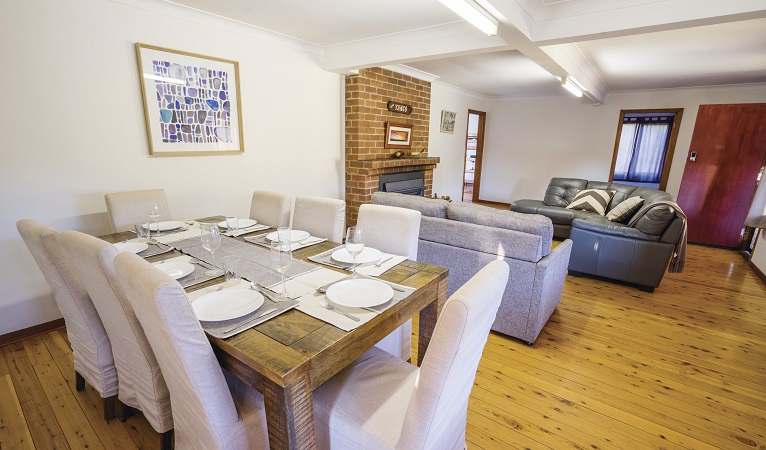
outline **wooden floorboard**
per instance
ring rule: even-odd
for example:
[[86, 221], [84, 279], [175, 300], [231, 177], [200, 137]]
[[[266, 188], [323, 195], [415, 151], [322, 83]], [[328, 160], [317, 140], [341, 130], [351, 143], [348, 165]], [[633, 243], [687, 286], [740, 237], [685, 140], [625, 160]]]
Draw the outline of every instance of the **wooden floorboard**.
[[[474, 383], [467, 416], [466, 438], [468, 449], [747, 449], [766, 450], [766, 287], [736, 252], [690, 245], [684, 274], [668, 274], [652, 295], [623, 284], [587, 277], [567, 277], [561, 302], [533, 347], [494, 332], [489, 336]], [[0, 447], [7, 448], [6, 442], [28, 442], [30, 434], [37, 449], [62, 448], [159, 448], [159, 438], [140, 413], [125, 421], [103, 422], [100, 395], [89, 385], [83, 392], [75, 392], [71, 349], [64, 330], [57, 330], [2, 347], [0, 362], [0, 413]], [[413, 334], [417, 338], [418, 324], [414, 319]]]

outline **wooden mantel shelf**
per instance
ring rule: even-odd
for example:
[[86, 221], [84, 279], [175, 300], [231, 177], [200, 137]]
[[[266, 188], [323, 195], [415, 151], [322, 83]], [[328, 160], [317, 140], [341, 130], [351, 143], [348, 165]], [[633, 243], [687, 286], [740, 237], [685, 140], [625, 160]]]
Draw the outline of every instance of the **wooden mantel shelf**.
[[378, 159], [356, 160], [346, 160], [347, 168], [354, 168], [356, 173], [366, 175], [373, 175], [398, 169], [402, 171], [429, 170], [433, 170], [440, 161], [440, 157], [412, 157], [408, 158], [392, 158]]

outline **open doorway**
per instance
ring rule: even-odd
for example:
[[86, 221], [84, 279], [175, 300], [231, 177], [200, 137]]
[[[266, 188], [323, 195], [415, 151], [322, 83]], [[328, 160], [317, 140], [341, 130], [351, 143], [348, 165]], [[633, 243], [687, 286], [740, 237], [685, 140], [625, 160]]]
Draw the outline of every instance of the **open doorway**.
[[468, 120], [465, 145], [465, 157], [463, 177], [463, 202], [475, 202], [479, 200], [479, 195], [482, 157], [483, 151], [484, 129], [486, 116], [485, 112], [472, 110], [468, 110]]

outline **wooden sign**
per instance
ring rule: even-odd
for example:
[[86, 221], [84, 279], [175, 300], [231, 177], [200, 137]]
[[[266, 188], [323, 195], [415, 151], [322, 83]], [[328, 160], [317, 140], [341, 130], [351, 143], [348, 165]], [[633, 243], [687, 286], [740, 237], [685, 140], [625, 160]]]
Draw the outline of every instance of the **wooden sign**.
[[392, 101], [387, 101], [387, 109], [393, 112], [407, 114], [412, 114], [412, 106]]

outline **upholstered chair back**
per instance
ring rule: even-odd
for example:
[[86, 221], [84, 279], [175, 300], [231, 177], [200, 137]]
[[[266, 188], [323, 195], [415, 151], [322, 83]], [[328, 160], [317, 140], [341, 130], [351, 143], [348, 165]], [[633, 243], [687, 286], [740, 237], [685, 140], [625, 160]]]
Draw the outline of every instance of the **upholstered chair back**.
[[259, 223], [275, 227], [283, 227], [290, 225], [290, 219], [293, 197], [279, 193], [266, 191], [254, 191], [251, 204], [250, 218], [255, 220]]
[[67, 335], [72, 348], [74, 360], [74, 369], [104, 398], [116, 395], [118, 391], [118, 382], [110, 342], [101, 320], [85, 287], [61, 244], [58, 232], [36, 221], [29, 219], [22, 219], [17, 222], [17, 229], [36, 262], [52, 291], [55, 300], [65, 320]]
[[61, 241], [75, 268], [79, 274], [103, 322], [111, 343], [119, 382], [119, 400], [126, 405], [142, 411], [147, 420], [157, 432], [163, 433], [172, 429], [173, 425], [169, 393], [158, 363], [141, 326], [116, 277], [114, 262], [117, 250], [114, 246], [100, 239], [75, 231], [66, 231], [61, 234]]
[[172, 218], [164, 189], [155, 189], [151, 190], [146, 190], [119, 192], [105, 194], [105, 201], [110, 221], [113, 231], [118, 232], [124, 231], [132, 229], [135, 223], [153, 222], [148, 216], [150, 202], [154, 200], [158, 200], [163, 208], [162, 216], [157, 221], [165, 221], [173, 219]]
[[[356, 227], [362, 228], [365, 245], [390, 254], [406, 256], [413, 261], [417, 260], [418, 244], [418, 238], [420, 226], [421, 212], [409, 209], [375, 204], [364, 204], [360, 206]], [[408, 320], [403, 325], [376, 344], [376, 346], [395, 356], [407, 360], [411, 358], [411, 345], [412, 321]]]
[[319, 197], [303, 196], [296, 196], [292, 222], [292, 229], [307, 231], [313, 236], [324, 238], [334, 242], [342, 242], [345, 230], [345, 201], [337, 199]]
[[[177, 449], [193, 448], [210, 449], [261, 448], [264, 442], [248, 442], [247, 437], [222, 370], [181, 286], [174, 280], [134, 254], [125, 253], [117, 256], [115, 263], [122, 287], [147, 335], [169, 387], [175, 425], [175, 444]], [[265, 426], [260, 435], [265, 436]]]
[[411, 260], [417, 260], [418, 240], [420, 226], [421, 212], [405, 208], [373, 204], [362, 204], [359, 209], [357, 224], [363, 231], [365, 245], [391, 254], [407, 256]]
[[509, 275], [509, 265], [501, 260], [494, 260], [487, 265], [453, 294], [446, 303], [439, 318], [421, 367], [418, 380], [408, 407], [401, 436], [397, 448], [408, 449], [412, 448], [431, 449], [450, 448], [452, 442], [464, 442], [468, 401], [477, 369], [491, 326], [495, 319]]

